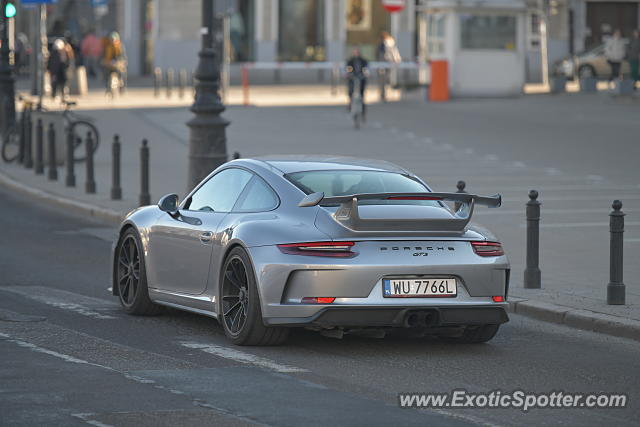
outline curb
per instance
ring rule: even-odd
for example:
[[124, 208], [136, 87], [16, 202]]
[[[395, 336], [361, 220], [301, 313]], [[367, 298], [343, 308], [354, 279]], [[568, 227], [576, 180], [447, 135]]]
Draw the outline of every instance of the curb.
[[0, 186], [4, 187], [55, 207], [66, 209], [71, 209], [75, 212], [89, 216], [108, 223], [112, 225], [120, 225], [124, 215], [116, 211], [87, 203], [63, 197], [52, 194], [45, 191], [28, 186], [17, 181], [0, 170]]
[[529, 300], [513, 297], [509, 304], [509, 308], [510, 312], [546, 322], [561, 324], [578, 329], [584, 330], [640, 341], [640, 321], [620, 317], [596, 312], [590, 310], [580, 309], [537, 301]]
[[[601, 313], [543, 302], [525, 299], [514, 296], [509, 298], [508, 311], [538, 320], [553, 323], [560, 324], [579, 329], [640, 341], [640, 321], [628, 319]], [[119, 225], [123, 219], [123, 215], [113, 210], [58, 196], [20, 183], [0, 170], [0, 185], [23, 194], [32, 198], [59, 208], [70, 209], [113, 225]]]

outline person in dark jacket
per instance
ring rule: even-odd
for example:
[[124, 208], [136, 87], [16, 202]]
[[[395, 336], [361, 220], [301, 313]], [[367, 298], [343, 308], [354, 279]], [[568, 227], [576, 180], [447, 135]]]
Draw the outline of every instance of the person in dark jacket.
[[52, 89], [51, 95], [54, 99], [59, 91], [62, 99], [64, 99], [67, 80], [67, 71], [70, 65], [71, 57], [68, 51], [65, 41], [61, 39], [57, 39], [53, 44], [48, 63], [47, 68], [50, 74]]
[[348, 109], [350, 110], [351, 104], [351, 97], [352, 99], [355, 83], [355, 79], [360, 79], [360, 93], [363, 104], [363, 115], [365, 110], [364, 95], [365, 92], [368, 74], [368, 61], [361, 56], [360, 48], [355, 47], [352, 51], [352, 55], [347, 62], [347, 68], [349, 103]]

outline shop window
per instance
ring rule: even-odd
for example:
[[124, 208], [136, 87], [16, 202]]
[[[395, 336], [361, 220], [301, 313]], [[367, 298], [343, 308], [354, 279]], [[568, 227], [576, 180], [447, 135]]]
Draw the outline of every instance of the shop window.
[[324, 12], [324, 2], [320, 0], [279, 0], [279, 22], [278, 55], [280, 61], [325, 61]]
[[445, 53], [445, 14], [429, 14], [427, 17], [427, 57], [430, 58], [436, 57]]
[[461, 35], [461, 49], [483, 49], [506, 50], [515, 50], [516, 46], [516, 20], [515, 16], [500, 15], [463, 15], [460, 17]]

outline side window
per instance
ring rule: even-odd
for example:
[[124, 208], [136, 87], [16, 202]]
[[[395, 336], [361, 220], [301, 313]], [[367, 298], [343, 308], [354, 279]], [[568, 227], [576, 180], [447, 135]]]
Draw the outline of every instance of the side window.
[[278, 204], [278, 200], [273, 190], [259, 177], [255, 176], [248, 185], [246, 190], [234, 208], [234, 211], [247, 211], [252, 212], [267, 211], [275, 208]]
[[244, 170], [236, 168], [229, 168], [218, 173], [211, 178], [192, 195], [187, 209], [192, 210], [223, 212], [227, 212], [231, 211], [238, 198], [251, 178], [253, 174]]

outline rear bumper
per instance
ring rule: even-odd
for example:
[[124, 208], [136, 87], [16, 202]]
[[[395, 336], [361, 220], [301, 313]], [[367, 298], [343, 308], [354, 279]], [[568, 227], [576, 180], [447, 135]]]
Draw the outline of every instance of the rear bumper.
[[265, 318], [265, 323], [270, 326], [315, 326], [324, 328], [337, 327], [409, 327], [415, 326], [434, 327], [498, 324], [506, 323], [509, 319], [504, 306], [489, 306], [439, 307], [435, 306], [415, 307], [326, 307], [310, 317], [300, 318]]

